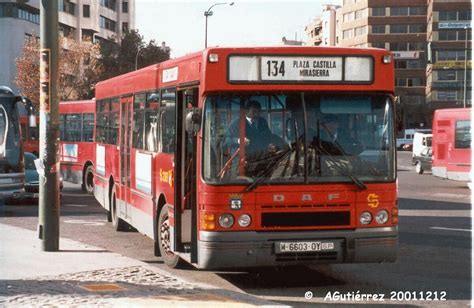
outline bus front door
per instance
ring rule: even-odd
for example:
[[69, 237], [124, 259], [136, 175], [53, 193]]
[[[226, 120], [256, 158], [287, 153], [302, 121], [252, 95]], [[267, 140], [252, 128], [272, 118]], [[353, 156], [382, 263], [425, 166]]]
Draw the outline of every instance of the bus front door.
[[197, 222], [196, 189], [196, 142], [197, 138], [195, 134], [186, 131], [185, 122], [186, 116], [190, 109], [198, 105], [198, 88], [179, 89], [178, 96], [176, 118], [176, 143], [175, 162], [176, 160], [175, 169], [176, 178], [175, 185], [175, 217], [174, 248], [176, 252], [185, 252], [190, 258], [189, 262], [193, 263], [197, 262]]

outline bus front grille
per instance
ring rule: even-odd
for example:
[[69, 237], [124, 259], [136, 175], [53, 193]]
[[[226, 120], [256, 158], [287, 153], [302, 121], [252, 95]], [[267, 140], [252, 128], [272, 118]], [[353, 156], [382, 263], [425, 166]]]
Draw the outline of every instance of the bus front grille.
[[322, 252], [300, 253], [295, 253], [287, 254], [289, 253], [281, 254], [277, 254], [276, 257], [276, 261], [279, 262], [312, 261], [319, 261], [323, 262], [328, 261], [338, 261], [338, 252], [334, 251], [332, 252]]
[[336, 226], [350, 226], [350, 211], [337, 211], [335, 212], [297, 212], [289, 213], [285, 212], [269, 213], [262, 213], [261, 222], [261, 226], [265, 228], [292, 227], [308, 227], [315, 226], [313, 227]]

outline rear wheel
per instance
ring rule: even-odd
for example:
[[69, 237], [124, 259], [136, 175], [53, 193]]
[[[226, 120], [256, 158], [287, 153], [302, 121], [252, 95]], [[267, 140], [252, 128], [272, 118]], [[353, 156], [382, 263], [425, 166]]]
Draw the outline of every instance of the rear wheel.
[[120, 218], [119, 218], [117, 210], [117, 206], [116, 191], [114, 186], [111, 196], [110, 213], [111, 211], [111, 221], [113, 226], [116, 231], [125, 231], [127, 228], [127, 223]]
[[86, 169], [84, 173], [83, 180], [83, 184], [82, 186], [84, 191], [88, 193], [89, 194], [93, 194], [94, 185], [93, 178], [93, 169], [92, 165], [89, 165]]
[[168, 209], [168, 206], [165, 206], [161, 209], [157, 226], [158, 230], [157, 234], [158, 236], [158, 242], [159, 250], [165, 264], [172, 268], [177, 268], [181, 266], [183, 262], [180, 258], [171, 251], [170, 229]]
[[419, 174], [423, 174], [424, 171], [422, 167], [420, 162], [418, 160], [415, 165], [415, 171]]

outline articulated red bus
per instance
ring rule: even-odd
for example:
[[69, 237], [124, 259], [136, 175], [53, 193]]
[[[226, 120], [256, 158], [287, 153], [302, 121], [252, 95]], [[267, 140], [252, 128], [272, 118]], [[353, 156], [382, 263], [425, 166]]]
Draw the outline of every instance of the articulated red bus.
[[460, 181], [470, 181], [471, 159], [471, 108], [457, 108], [453, 109], [440, 109], [435, 111], [433, 121], [433, 125], [432, 154], [433, 152], [432, 171], [433, 175], [448, 179]]
[[183, 260], [203, 269], [234, 268], [322, 263], [391, 262], [396, 259], [398, 214], [396, 191], [396, 148], [394, 128], [394, 68], [391, 54], [387, 50], [307, 47], [271, 47], [267, 48], [213, 48], [151, 66], [98, 83], [96, 87], [97, 120], [95, 133], [96, 153], [94, 196], [107, 211], [116, 230], [121, 230], [129, 224], [155, 241], [155, 253], [161, 255], [168, 266], [177, 267]]
[[93, 190], [93, 173], [95, 144], [93, 135], [95, 123], [95, 100], [86, 100], [82, 101], [76, 101], [60, 102], [59, 106], [60, 118], [60, 152], [61, 174], [62, 180], [82, 185], [82, 189], [87, 192], [92, 194]]

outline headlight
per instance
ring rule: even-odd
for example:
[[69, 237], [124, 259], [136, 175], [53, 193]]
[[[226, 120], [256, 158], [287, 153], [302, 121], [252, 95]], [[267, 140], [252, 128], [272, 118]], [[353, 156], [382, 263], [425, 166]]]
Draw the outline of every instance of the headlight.
[[220, 214], [219, 221], [219, 225], [224, 228], [228, 228], [232, 227], [232, 226], [234, 222], [234, 217], [230, 214], [226, 213], [221, 215]]
[[241, 214], [238, 219], [238, 223], [240, 227], [248, 227], [251, 223], [251, 217], [247, 214]]
[[376, 213], [375, 219], [378, 224], [384, 224], [388, 221], [389, 215], [387, 211], [383, 210], [380, 211]]
[[360, 223], [365, 225], [370, 224], [372, 220], [372, 216], [370, 212], [364, 212], [360, 214], [360, 218], [359, 219]]

